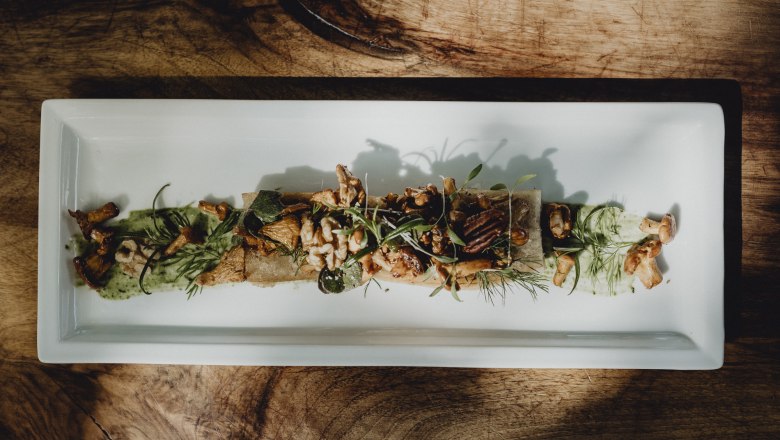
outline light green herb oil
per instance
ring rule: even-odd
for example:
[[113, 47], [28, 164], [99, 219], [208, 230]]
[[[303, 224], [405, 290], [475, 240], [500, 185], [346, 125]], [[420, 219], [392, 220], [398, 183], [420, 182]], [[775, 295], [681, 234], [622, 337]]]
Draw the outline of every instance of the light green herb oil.
[[[122, 271], [120, 264], [115, 263], [107, 274], [108, 279], [105, 286], [97, 291], [100, 296], [107, 299], [120, 300], [143, 294], [139, 286], [138, 278], [129, 276]], [[180, 264], [159, 264], [152, 270], [147, 271], [144, 280], [144, 287], [151, 292], [177, 290], [184, 290], [188, 284], [188, 280], [181, 277], [177, 279]], [[119, 234], [125, 234], [144, 231], [144, 229], [152, 225], [151, 210], [130, 211], [128, 218], [109, 224]], [[187, 216], [194, 225], [211, 229], [218, 223], [217, 218], [201, 213], [197, 208], [188, 207], [184, 208], [177, 208], [183, 215]], [[76, 255], [81, 255], [89, 245], [79, 233], [72, 237], [67, 246]], [[77, 277], [76, 285], [82, 286], [83, 282]]]

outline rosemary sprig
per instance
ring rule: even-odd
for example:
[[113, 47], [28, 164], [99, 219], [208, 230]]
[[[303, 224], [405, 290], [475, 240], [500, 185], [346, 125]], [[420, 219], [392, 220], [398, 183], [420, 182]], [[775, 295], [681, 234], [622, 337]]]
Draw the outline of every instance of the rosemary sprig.
[[224, 254], [234, 245], [232, 229], [237, 225], [242, 212], [238, 210], [232, 210], [228, 217], [207, 233], [203, 243], [187, 243], [172, 256], [160, 258], [164, 250], [179, 234], [183, 227], [192, 227], [193, 223], [183, 211], [184, 208], [175, 208], [157, 209], [157, 202], [164, 189], [171, 184], [167, 184], [159, 189], [153, 200], [151, 212], [152, 225], [146, 228], [140, 234], [133, 234], [135, 238], [139, 238], [155, 250], [145, 263], [139, 277], [139, 287], [144, 294], [152, 294], [144, 285], [145, 276], [149, 270], [157, 266], [175, 267], [177, 272], [174, 282], [184, 278], [189, 282], [185, 288], [188, 299], [203, 289], [194, 282], [198, 276], [216, 266]]
[[199, 275], [212, 269], [216, 266], [227, 251], [234, 246], [232, 229], [237, 225], [240, 215], [239, 211], [233, 210], [227, 218], [216, 226], [207, 236], [202, 244], [189, 243], [172, 256], [164, 261], [165, 266], [178, 265], [176, 280], [183, 278], [189, 281], [186, 287], [188, 299], [202, 290], [202, 286], [197, 285], [195, 281]]

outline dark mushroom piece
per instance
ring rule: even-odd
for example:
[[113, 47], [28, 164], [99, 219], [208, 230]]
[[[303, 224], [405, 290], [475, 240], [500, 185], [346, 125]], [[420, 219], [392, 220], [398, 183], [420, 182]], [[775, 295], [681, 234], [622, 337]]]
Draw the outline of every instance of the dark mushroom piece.
[[549, 228], [554, 238], [559, 239], [565, 239], [570, 235], [572, 227], [571, 212], [570, 208], [566, 205], [556, 203], [552, 203], [546, 206], [549, 222]]
[[104, 285], [104, 278], [106, 274], [111, 267], [113, 262], [110, 258], [94, 253], [84, 257], [75, 257], [73, 261], [76, 272], [85, 283], [85, 284], [94, 289], [98, 289]]
[[109, 202], [98, 208], [91, 211], [85, 212], [78, 210], [74, 211], [68, 210], [69, 215], [74, 218], [75, 218], [80, 228], [85, 239], [90, 240], [92, 230], [98, 225], [112, 218], [116, 217], [119, 213], [119, 208], [113, 202]]

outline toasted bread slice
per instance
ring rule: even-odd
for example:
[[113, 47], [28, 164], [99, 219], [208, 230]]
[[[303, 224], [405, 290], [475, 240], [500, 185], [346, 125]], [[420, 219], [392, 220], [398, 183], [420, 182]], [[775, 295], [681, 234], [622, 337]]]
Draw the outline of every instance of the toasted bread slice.
[[[525, 190], [512, 193], [512, 220], [528, 232], [529, 238], [527, 243], [515, 249], [513, 257], [516, 261], [512, 266], [521, 271], [533, 271], [541, 268], [543, 260], [540, 220], [541, 206], [541, 190]], [[290, 257], [276, 254], [267, 255], [248, 248], [245, 252], [245, 277], [247, 281], [260, 285], [269, 286], [281, 282], [316, 280], [320, 271], [308, 264], [296, 265]], [[442, 280], [424, 274], [415, 276], [407, 275], [395, 277], [389, 272], [382, 270], [373, 276], [379, 279], [421, 285], [439, 286]], [[474, 273], [486, 266], [479, 260], [463, 261], [457, 264], [458, 280], [464, 289], [473, 286]], [[480, 195], [499, 201], [507, 201], [507, 193], [503, 191], [463, 190], [461, 196], [467, 201]], [[297, 203], [308, 203], [313, 193], [283, 193], [282, 202], [286, 205]], [[368, 197], [368, 207], [382, 206], [382, 199], [378, 197]], [[256, 198], [256, 193], [244, 193], [243, 198], [245, 208]]]

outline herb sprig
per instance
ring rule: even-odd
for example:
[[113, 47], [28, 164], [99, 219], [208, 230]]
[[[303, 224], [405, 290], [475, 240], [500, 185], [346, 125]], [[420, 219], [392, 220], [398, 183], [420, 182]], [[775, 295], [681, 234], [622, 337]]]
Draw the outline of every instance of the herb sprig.
[[587, 251], [593, 258], [585, 270], [587, 275], [594, 281], [603, 272], [610, 296], [615, 294], [617, 284], [623, 277], [622, 262], [623, 250], [635, 244], [634, 242], [619, 241], [620, 228], [618, 217], [623, 212], [621, 208], [608, 204], [603, 204], [595, 207], [583, 216], [581, 210], [577, 215], [571, 234], [573, 238], [565, 241], [559, 246], [553, 246], [554, 250], [562, 255], [569, 254], [573, 256], [575, 261], [575, 279], [570, 294], [575, 290], [581, 275], [581, 266], [580, 259], [582, 251]]
[[188, 299], [202, 290], [202, 286], [197, 285], [195, 281], [199, 275], [214, 268], [226, 252], [235, 245], [232, 230], [238, 223], [242, 213], [238, 210], [232, 210], [227, 218], [208, 232], [202, 243], [187, 243], [173, 255], [169, 257], [161, 257], [165, 248], [177, 237], [182, 229], [186, 227], [192, 227], [193, 223], [183, 211], [184, 208], [169, 208], [157, 209], [157, 202], [163, 190], [171, 184], [166, 184], [158, 190], [152, 202], [151, 215], [152, 225], [145, 228], [143, 232], [132, 234], [133, 238], [142, 239], [146, 245], [151, 246], [154, 250], [150, 257], [146, 260], [138, 281], [140, 290], [147, 295], [152, 293], [144, 286], [145, 277], [148, 271], [158, 266], [175, 267], [177, 272], [174, 282], [184, 278], [188, 282], [185, 288]]

